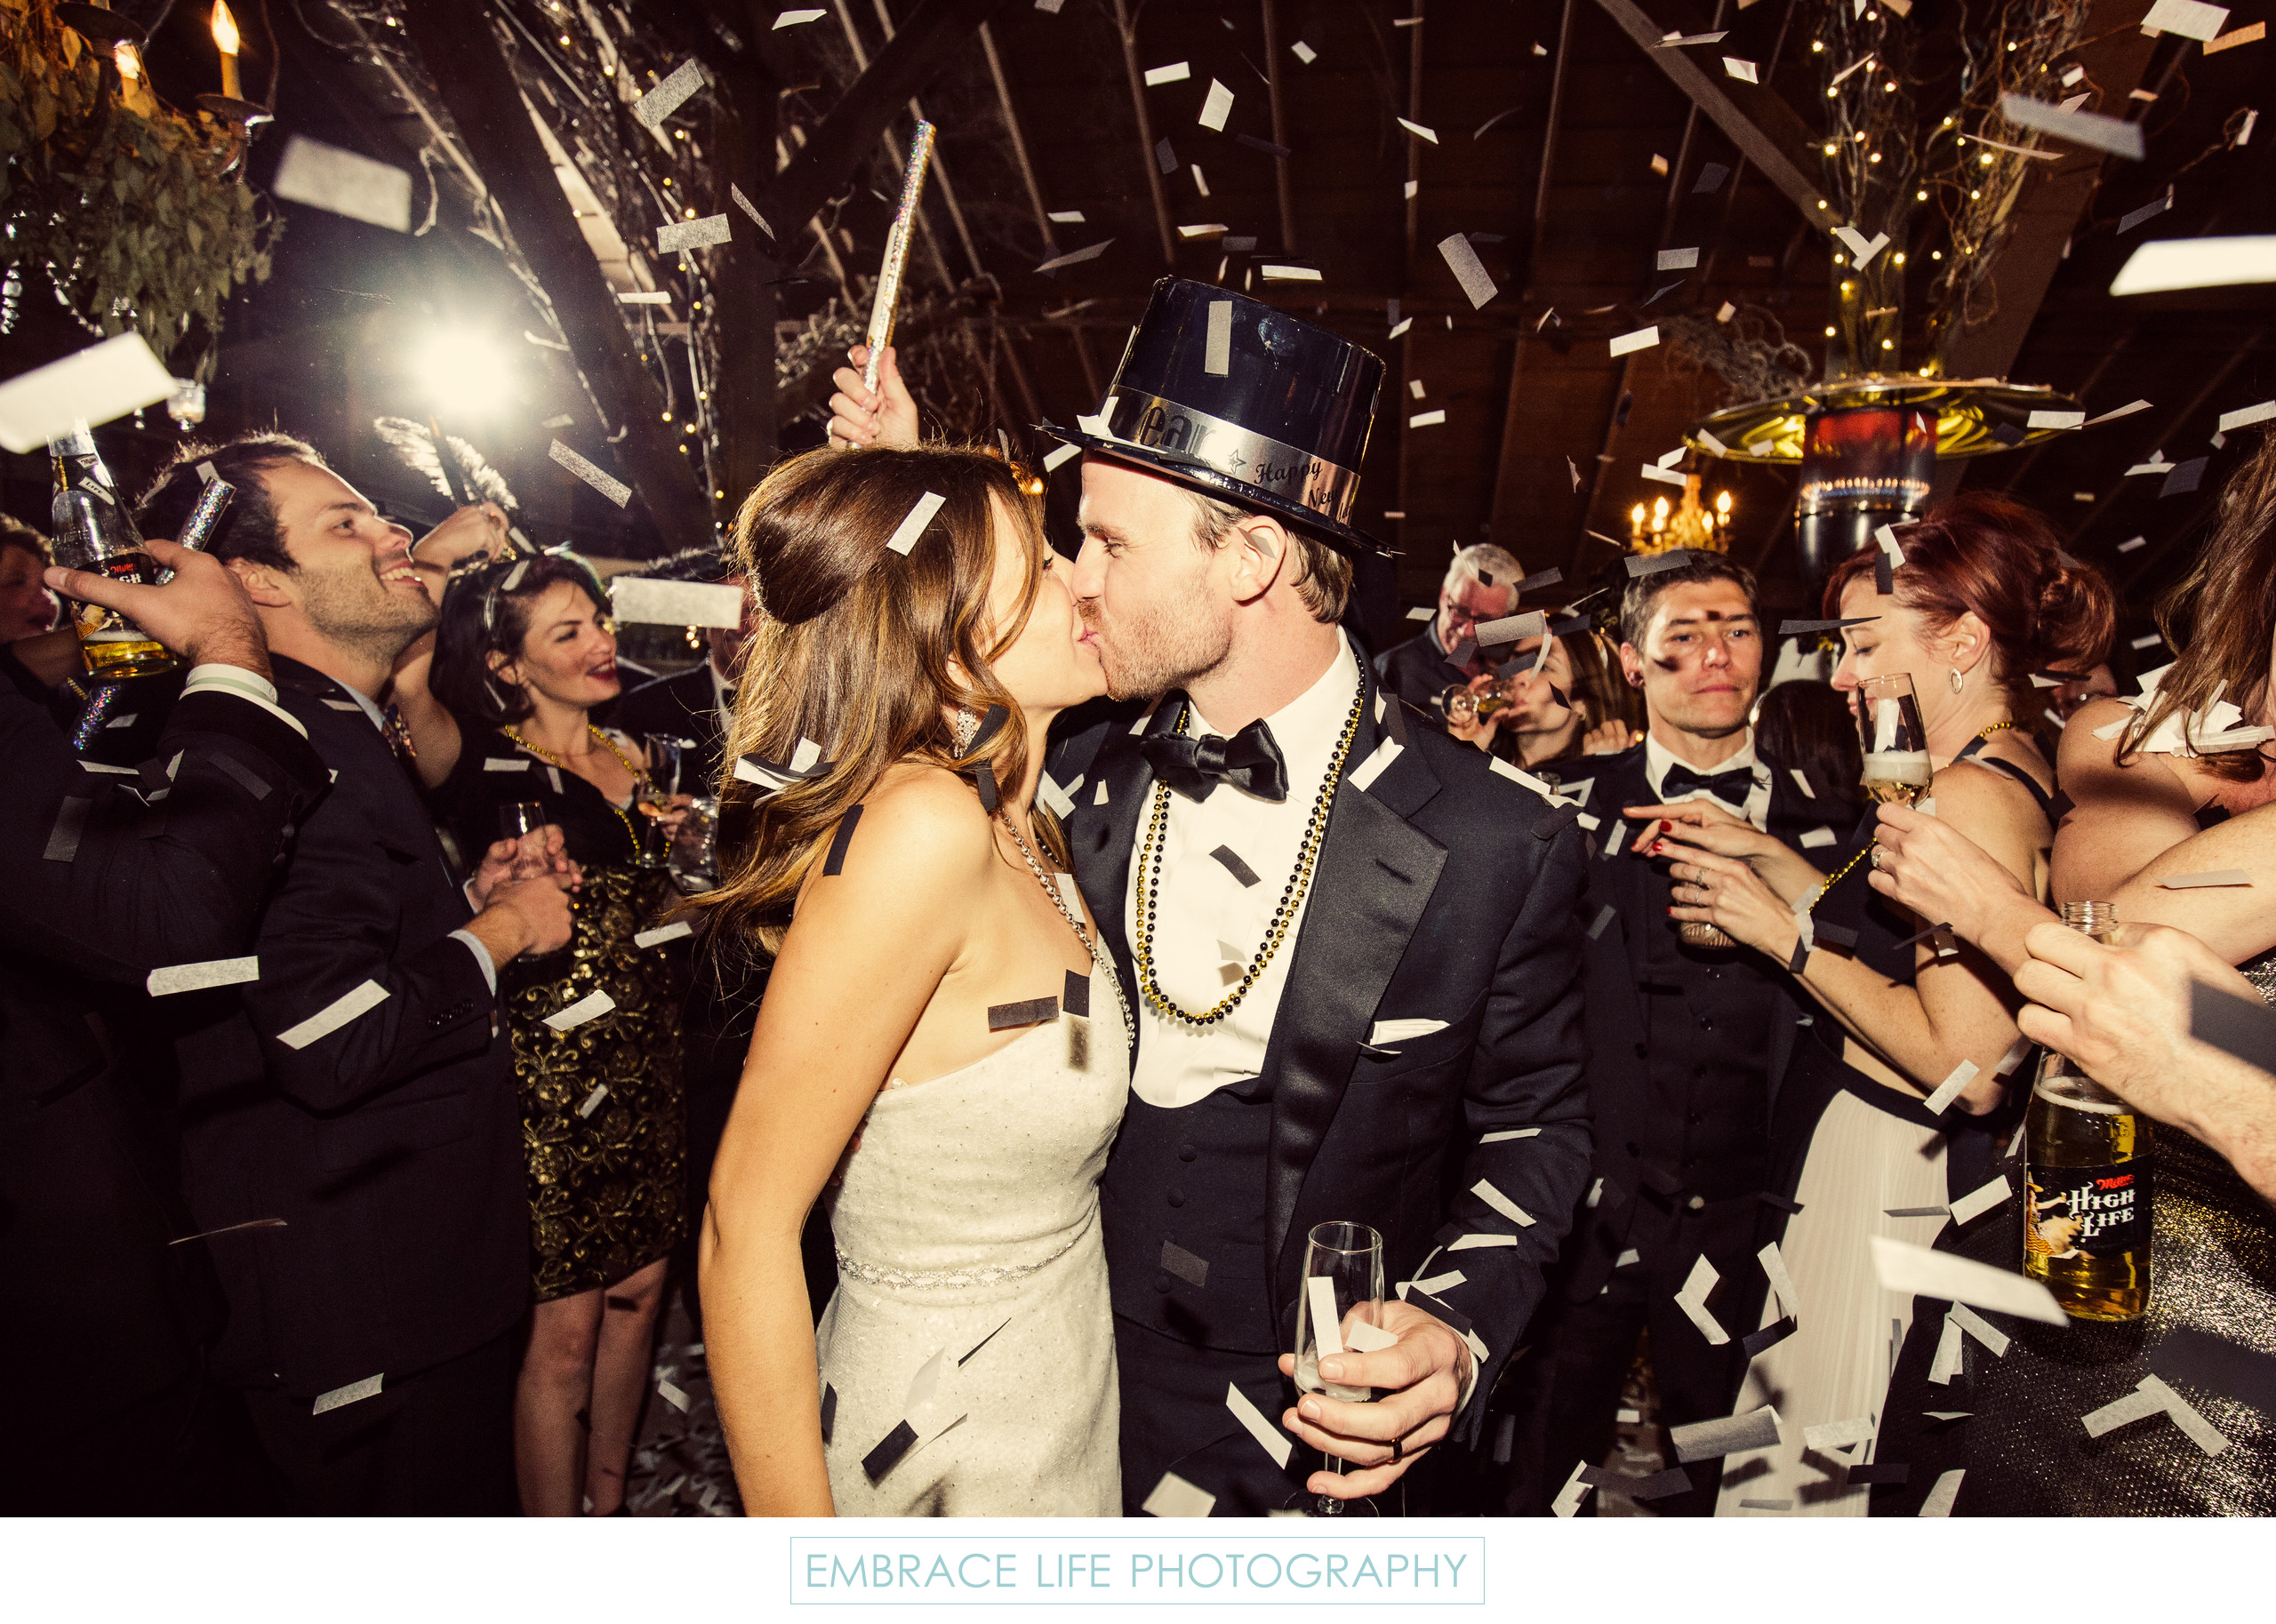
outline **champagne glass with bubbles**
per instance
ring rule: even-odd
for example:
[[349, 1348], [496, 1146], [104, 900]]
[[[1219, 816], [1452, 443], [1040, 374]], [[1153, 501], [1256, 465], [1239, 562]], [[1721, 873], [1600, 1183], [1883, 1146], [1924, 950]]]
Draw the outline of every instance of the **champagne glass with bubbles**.
[[1863, 678], [1857, 688], [1855, 710], [1863, 753], [1863, 788], [1872, 802], [1912, 807], [1927, 796], [1934, 771], [1912, 680], [1909, 674], [1896, 673]]
[[[1316, 1226], [1308, 1234], [1294, 1337], [1294, 1381], [1300, 1392], [1315, 1393], [1344, 1403], [1367, 1403], [1375, 1397], [1372, 1388], [1327, 1381], [1318, 1373], [1319, 1358], [1389, 1346], [1394, 1339], [1381, 1328], [1384, 1292], [1382, 1236], [1367, 1225], [1335, 1220]], [[1302, 1489], [1289, 1498], [1285, 1508], [1315, 1517], [1378, 1515], [1372, 1500], [1342, 1500]], [[1323, 1452], [1325, 1468], [1341, 1475], [1347, 1465], [1341, 1457]]]

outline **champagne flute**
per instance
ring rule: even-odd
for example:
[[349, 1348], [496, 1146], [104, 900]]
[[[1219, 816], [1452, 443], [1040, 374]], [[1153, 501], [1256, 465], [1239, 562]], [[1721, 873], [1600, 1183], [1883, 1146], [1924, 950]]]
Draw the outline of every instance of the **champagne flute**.
[[636, 806], [646, 823], [636, 860], [637, 867], [648, 868], [667, 868], [670, 863], [673, 837], [671, 829], [661, 820], [678, 789], [682, 758], [679, 740], [653, 735], [645, 741], [653, 765], [636, 786]]
[[[541, 831], [548, 820], [544, 805], [540, 801], [502, 804], [499, 808], [499, 833], [501, 838], [522, 842], [526, 836]], [[533, 877], [543, 869], [518, 853], [510, 876], [517, 881]]]
[[1855, 711], [1863, 754], [1863, 788], [1873, 802], [1913, 806], [1927, 796], [1934, 772], [1912, 679], [1908, 673], [1895, 673], [1862, 679], [1857, 689]]
[[[1315, 1226], [1308, 1234], [1294, 1338], [1294, 1381], [1301, 1392], [1322, 1392], [1329, 1398], [1348, 1403], [1371, 1403], [1374, 1389], [1327, 1381], [1318, 1372], [1320, 1356], [1362, 1350], [1358, 1342], [1387, 1347], [1390, 1334], [1381, 1330], [1384, 1290], [1381, 1234], [1368, 1226], [1348, 1221], [1333, 1221]], [[1379, 1515], [1371, 1499], [1342, 1500], [1299, 1489], [1285, 1507], [1315, 1517]], [[1342, 1458], [1323, 1452], [1325, 1468], [1340, 1475], [1346, 1469]], [[1367, 1327], [1354, 1336], [1354, 1326]]]

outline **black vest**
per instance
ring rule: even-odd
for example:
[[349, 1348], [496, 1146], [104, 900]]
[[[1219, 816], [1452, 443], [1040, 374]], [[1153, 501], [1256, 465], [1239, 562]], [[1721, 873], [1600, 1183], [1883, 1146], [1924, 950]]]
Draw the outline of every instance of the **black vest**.
[[1265, 1180], [1272, 1115], [1269, 1094], [1258, 1098], [1254, 1082], [1219, 1089], [1198, 1101], [1174, 1109], [1152, 1106], [1132, 1094], [1101, 1189], [1103, 1233], [1115, 1313], [1175, 1339], [1203, 1347], [1251, 1353], [1278, 1352], [1281, 1340], [1271, 1308]]

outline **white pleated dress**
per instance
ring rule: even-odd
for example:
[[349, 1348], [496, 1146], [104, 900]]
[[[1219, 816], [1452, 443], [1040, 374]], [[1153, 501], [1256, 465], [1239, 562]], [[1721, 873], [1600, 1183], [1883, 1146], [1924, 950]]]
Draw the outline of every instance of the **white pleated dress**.
[[[1879, 1414], [1910, 1317], [1911, 1295], [1882, 1290], [1871, 1255], [1871, 1237], [1879, 1234], [1923, 1246], [1931, 1244], [1945, 1221], [1941, 1210], [1947, 1200], [1944, 1136], [1882, 1111], [1845, 1089], [1828, 1104], [1813, 1136], [1795, 1198], [1804, 1209], [1790, 1220], [1780, 1248], [1800, 1300], [1797, 1332], [1752, 1362], [1734, 1412], [1744, 1414], [1772, 1404], [1781, 1419], [1782, 1443], [1774, 1448], [1739, 1452], [1726, 1459], [1717, 1516], [1867, 1516], [1871, 1489], [1846, 1482], [1848, 1466], [1871, 1458], [1863, 1447], [1834, 1454], [1806, 1449], [1803, 1433], [1810, 1427]], [[1939, 1208], [1935, 1217], [1892, 1218], [1887, 1209]], [[1775, 1324], [1782, 1311], [1774, 1294], [1767, 1294], [1762, 1324]], [[1746, 1507], [1747, 1500], [1791, 1502], [1783, 1508]]]
[[[1110, 1294], [1099, 1221], [1098, 1183], [1128, 1094], [1127, 1037], [1108, 967], [1092, 972], [1087, 1019], [1062, 1014], [958, 1072], [880, 1092], [830, 1200], [840, 1281], [816, 1332], [829, 1436], [824, 1452], [838, 1516], [1119, 1516], [1118, 1400]], [[881, 1472], [879, 1447], [907, 1422], [906, 1447]], [[929, 1398], [912, 1406], [912, 1386], [930, 1364]]]

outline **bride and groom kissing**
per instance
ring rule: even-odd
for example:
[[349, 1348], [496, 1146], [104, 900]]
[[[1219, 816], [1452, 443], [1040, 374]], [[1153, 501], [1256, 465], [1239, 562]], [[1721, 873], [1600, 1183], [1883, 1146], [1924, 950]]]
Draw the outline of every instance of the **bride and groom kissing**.
[[[1438, 1453], [1475, 1446], [1495, 1378], [1518, 1346], [1589, 1168], [1577, 912], [1585, 853], [1574, 813], [1503, 764], [1404, 713], [1338, 623], [1366, 537], [1349, 524], [1382, 364], [1331, 334], [1219, 287], [1159, 282], [1100, 414], [1058, 436], [1083, 450], [1080, 556], [1056, 559], [1017, 474], [990, 453], [917, 444], [914, 408], [889, 364], [876, 392], [842, 371], [829, 448], [784, 463], [745, 502], [733, 534], [761, 603], [731, 742], [749, 838], [707, 910], [720, 963], [773, 961], [712, 1186], [700, 1254], [709, 1366], [745, 1508], [773, 1515], [1263, 1515], [1314, 1494], [1424, 1510]], [[1390, 1344], [1322, 1361], [1332, 1391], [1295, 1392], [1292, 1351], [1310, 1231], [1341, 1220], [1378, 1231], [1389, 1292], [1368, 1316]], [[838, 1284], [812, 1336], [798, 1236], [815, 1200], [832, 1219]], [[1105, 694], [1112, 720], [1069, 734], [1043, 773], [1052, 721]]]

